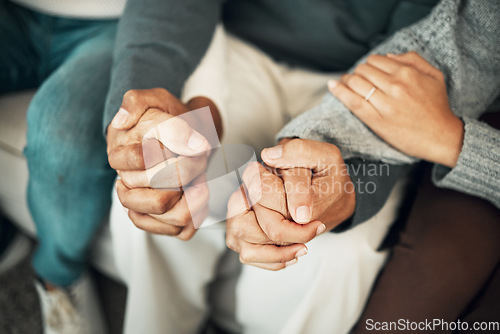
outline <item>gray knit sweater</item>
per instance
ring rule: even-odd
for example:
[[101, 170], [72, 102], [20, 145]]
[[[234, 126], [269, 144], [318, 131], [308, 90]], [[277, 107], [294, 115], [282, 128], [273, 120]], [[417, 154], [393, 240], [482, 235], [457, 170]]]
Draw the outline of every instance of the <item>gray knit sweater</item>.
[[[464, 121], [465, 131], [463, 146], [457, 165], [452, 169], [436, 164], [433, 171], [433, 181], [437, 186], [449, 188], [490, 200], [495, 206], [500, 207], [500, 132], [477, 120], [500, 92], [500, 0], [442, 0], [428, 17], [401, 31], [372, 51], [377, 54], [396, 53], [415, 51], [443, 72], [446, 79], [450, 105], [454, 113]], [[370, 130], [337, 99], [328, 93], [321, 105], [297, 117], [284, 127], [277, 137], [298, 137], [329, 142], [339, 147], [345, 159], [353, 157], [360, 157], [372, 160], [379, 160], [393, 164], [410, 164], [416, 162], [416, 158], [408, 156], [387, 144]]]

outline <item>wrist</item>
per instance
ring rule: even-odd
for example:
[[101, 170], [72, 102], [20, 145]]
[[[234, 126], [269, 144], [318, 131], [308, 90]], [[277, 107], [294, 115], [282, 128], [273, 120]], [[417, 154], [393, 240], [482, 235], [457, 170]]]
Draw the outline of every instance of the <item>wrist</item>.
[[450, 168], [454, 168], [457, 163], [463, 146], [464, 134], [464, 125], [461, 119], [454, 117], [449, 123], [449, 127], [445, 130], [448, 135], [442, 137], [445, 139], [443, 143], [443, 147], [441, 156], [437, 158], [437, 162], [441, 164]]
[[210, 99], [202, 96], [198, 96], [193, 98], [186, 103], [186, 105], [189, 110], [193, 110], [205, 107], [209, 107], [219, 139], [220, 140], [222, 139], [223, 131], [222, 118], [220, 114], [219, 110], [214, 102]]

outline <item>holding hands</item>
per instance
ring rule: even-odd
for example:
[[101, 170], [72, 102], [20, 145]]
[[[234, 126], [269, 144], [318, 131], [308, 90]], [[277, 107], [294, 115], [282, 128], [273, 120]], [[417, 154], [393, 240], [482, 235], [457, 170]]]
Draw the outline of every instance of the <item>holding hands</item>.
[[[111, 167], [115, 169], [120, 177], [116, 184], [117, 193], [122, 205], [128, 209], [128, 214], [133, 223], [139, 228], [152, 233], [174, 236], [184, 240], [190, 239], [195, 233], [193, 221], [203, 220], [208, 214], [208, 188], [203, 180], [208, 157], [206, 152], [210, 150], [210, 143], [184, 120], [175, 117], [188, 111], [188, 107], [164, 89], [128, 91], [125, 95], [120, 110], [109, 127], [107, 132], [108, 158]], [[174, 173], [160, 189], [153, 189], [148, 172], [155, 169], [168, 158], [173, 160]], [[160, 127], [164, 136], [157, 138], [148, 136]], [[191, 182], [197, 183], [185, 191], [181, 189]], [[151, 157], [145, 165], [145, 155]], [[190, 199], [188, 208], [186, 197]], [[143, 142], [145, 136], [150, 139]]]
[[453, 168], [456, 164], [462, 148], [464, 129], [462, 121], [454, 115], [449, 105], [445, 82], [443, 74], [415, 52], [411, 52], [401, 55], [372, 55], [368, 57], [366, 63], [358, 65], [353, 74], [344, 75], [340, 82], [330, 81], [329, 86], [331, 93], [341, 101], [353, 113], [374, 132], [385, 141], [406, 154], [425, 160], [441, 164]]
[[244, 184], [239, 191], [235, 192], [228, 203], [227, 238], [228, 247], [239, 253], [241, 262], [270, 270], [279, 270], [297, 262], [297, 258], [307, 253], [306, 243], [318, 235], [337, 226], [353, 214], [355, 206], [355, 195], [354, 188], [339, 150], [334, 145], [316, 141], [297, 139], [285, 139], [277, 146], [263, 150], [262, 158], [271, 171], [256, 163], [248, 167], [243, 176]]

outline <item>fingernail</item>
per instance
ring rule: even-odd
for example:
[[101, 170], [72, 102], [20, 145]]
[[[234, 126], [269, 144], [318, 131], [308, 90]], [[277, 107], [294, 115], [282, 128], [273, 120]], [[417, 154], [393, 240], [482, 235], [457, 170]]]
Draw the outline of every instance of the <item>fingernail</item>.
[[193, 132], [188, 141], [188, 146], [191, 150], [196, 151], [205, 143], [205, 139], [199, 134], [197, 132]]
[[112, 121], [112, 126], [115, 128], [121, 128], [126, 122], [129, 116], [129, 115], [128, 111], [121, 107], [115, 116]]
[[280, 145], [274, 147], [265, 149], [266, 155], [271, 159], [279, 159], [282, 155], [282, 146]]
[[298, 262], [297, 258], [294, 259], [289, 261], [285, 263], [285, 267], [288, 267], [297, 263]]
[[316, 235], [318, 235], [322, 233], [326, 230], [326, 226], [325, 224], [321, 224], [317, 229]]
[[296, 253], [295, 258], [298, 258], [303, 256], [307, 254], [308, 253], [308, 249], [305, 247], [303, 248]]
[[329, 89], [334, 89], [337, 85], [337, 81], [336, 81], [332, 79], [333, 80], [329, 80], [327, 84]]
[[307, 206], [301, 206], [296, 209], [296, 218], [298, 223], [306, 223], [310, 221], [311, 217], [311, 212], [309, 207]]

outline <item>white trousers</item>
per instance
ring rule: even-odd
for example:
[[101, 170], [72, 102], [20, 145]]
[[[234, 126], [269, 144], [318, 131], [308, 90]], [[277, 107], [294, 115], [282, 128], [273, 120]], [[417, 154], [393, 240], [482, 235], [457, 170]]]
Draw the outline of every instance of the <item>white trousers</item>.
[[[404, 187], [400, 182], [381, 211], [368, 221], [344, 233], [325, 233], [308, 243], [309, 253], [295, 265], [278, 272], [273, 272], [244, 265], [235, 286], [220, 287], [215, 293], [215, 310], [222, 310], [222, 314], [211, 314], [222, 323], [232, 321], [224, 318], [234, 306], [237, 319], [247, 333], [347, 333], [359, 317], [375, 278], [385, 261], [388, 253], [376, 251], [395, 218]], [[226, 252], [224, 224], [220, 223], [198, 230], [192, 241], [184, 242], [175, 238], [148, 234], [136, 228], [129, 219], [115, 195], [111, 216], [111, 228], [117, 267], [128, 289], [125, 325], [125, 333], [196, 333], [209, 313], [207, 301], [208, 286], [218, 274], [219, 261]], [[336, 75], [291, 68], [277, 63], [257, 49], [231, 36], [225, 36], [220, 32], [200, 66], [187, 84], [184, 94], [185, 99], [198, 95], [204, 95], [222, 103], [221, 108], [225, 129], [224, 144], [241, 143], [253, 146], [259, 155], [262, 148], [274, 145], [274, 136], [288, 120], [318, 104], [327, 91], [326, 81]], [[235, 292], [235, 301], [228, 297], [227, 290]], [[238, 261], [234, 255], [226, 261]], [[213, 84], [209, 86], [203, 84], [208, 79]]]

